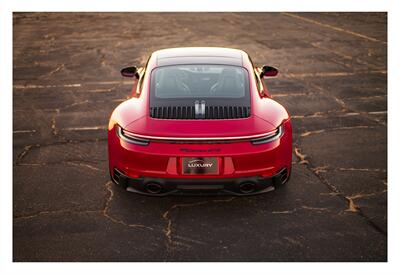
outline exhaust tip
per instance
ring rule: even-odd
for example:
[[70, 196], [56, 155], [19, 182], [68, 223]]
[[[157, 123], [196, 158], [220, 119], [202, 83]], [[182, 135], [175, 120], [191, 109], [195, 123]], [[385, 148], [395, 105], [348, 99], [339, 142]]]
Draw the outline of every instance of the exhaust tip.
[[241, 193], [246, 194], [254, 192], [256, 190], [256, 186], [254, 182], [247, 181], [249, 182], [244, 182], [239, 185], [239, 189]]
[[279, 177], [280, 184], [283, 185], [285, 182], [286, 184], [286, 182], [288, 178], [288, 171], [285, 167], [281, 172], [280, 176]]
[[276, 188], [278, 188], [284, 185], [289, 179], [289, 172], [287, 168], [284, 168], [276, 174], [274, 178], [273, 183]]
[[150, 182], [146, 184], [145, 187], [144, 187], [147, 192], [153, 194], [158, 194], [162, 192], [163, 188], [159, 183], [154, 182]]

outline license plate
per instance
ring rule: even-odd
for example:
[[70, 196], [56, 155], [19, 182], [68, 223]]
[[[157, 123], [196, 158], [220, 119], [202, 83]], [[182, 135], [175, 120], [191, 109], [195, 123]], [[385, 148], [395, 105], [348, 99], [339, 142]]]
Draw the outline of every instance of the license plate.
[[211, 175], [215, 175], [219, 173], [219, 165], [218, 158], [216, 157], [185, 157], [183, 158], [182, 159], [182, 173], [185, 174], [198, 174]]

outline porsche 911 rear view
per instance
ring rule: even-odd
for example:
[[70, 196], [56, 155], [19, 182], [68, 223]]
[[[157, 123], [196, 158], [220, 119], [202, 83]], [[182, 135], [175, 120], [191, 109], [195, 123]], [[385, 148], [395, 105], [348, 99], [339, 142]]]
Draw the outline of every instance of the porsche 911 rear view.
[[292, 133], [290, 117], [285, 108], [271, 98], [263, 79], [277, 75], [277, 69], [267, 65], [260, 68], [254, 67], [248, 54], [240, 50], [225, 48], [175, 48], [156, 51], [152, 54], [143, 68], [129, 67], [122, 69], [121, 75], [135, 78], [132, 96], [117, 107], [111, 116], [108, 129], [109, 167], [112, 180], [118, 185], [129, 191], [144, 194], [161, 196], [171, 194], [213, 194], [248, 195], [270, 191], [286, 183], [291, 173]]

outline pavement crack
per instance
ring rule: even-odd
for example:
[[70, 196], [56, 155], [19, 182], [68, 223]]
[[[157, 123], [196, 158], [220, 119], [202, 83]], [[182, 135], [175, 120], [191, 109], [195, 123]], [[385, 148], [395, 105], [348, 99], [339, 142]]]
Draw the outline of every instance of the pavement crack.
[[48, 164], [44, 163], [18, 163], [17, 166], [45, 166]]
[[170, 212], [176, 208], [181, 207], [191, 207], [205, 204], [209, 202], [210, 201], [201, 201], [201, 202], [185, 204], [176, 204], [172, 205], [169, 209], [162, 214], [162, 218], [167, 222], [167, 224], [164, 230], [163, 230], [169, 246], [170, 246], [173, 244], [172, 235], [172, 221], [169, 215], [170, 215]]
[[340, 167], [342, 168], [337, 168], [337, 170], [342, 171], [353, 171], [370, 172], [385, 172], [388, 170], [384, 169], [378, 169], [362, 168], [355, 168], [349, 167], [351, 168], [346, 168]]
[[38, 131], [35, 129], [26, 129], [22, 130], [13, 130], [13, 134], [19, 134], [23, 133], [22, 134], [26, 133], [33, 134], [31, 133], [35, 133]]
[[95, 126], [75, 127], [62, 128], [61, 131], [85, 131], [98, 130], [102, 130], [107, 129], [107, 126], [103, 125], [98, 125], [100, 126]]
[[351, 212], [357, 212], [359, 211], [359, 207], [356, 205], [355, 200], [364, 198], [373, 197], [386, 192], [388, 191], [385, 189], [380, 192], [367, 193], [367, 194], [360, 193], [349, 196], [346, 196], [344, 197], [348, 200], [349, 204], [348, 208], [344, 211]]
[[344, 210], [347, 212], [353, 212], [355, 213], [359, 211], [358, 207], [355, 205], [354, 200], [350, 197], [345, 197], [348, 201], [348, 209]]
[[301, 153], [301, 150], [297, 147], [295, 147], [294, 151], [296, 156], [299, 158], [299, 164], [304, 164], [306, 165], [310, 163], [308, 162], [310, 161], [306, 160], [307, 155]]
[[323, 173], [327, 172], [329, 167], [327, 166], [321, 166], [319, 167], [313, 168], [314, 173], [319, 174], [319, 173]]
[[291, 119], [295, 119], [312, 118], [318, 118], [327, 117], [329, 113], [327, 112], [314, 112], [316, 113], [301, 115], [293, 115], [292, 114]]
[[281, 75], [283, 79], [290, 79], [292, 78], [299, 79], [321, 77], [334, 77], [351, 76], [355, 75], [372, 74], [383, 74], [383, 75], [387, 74], [387, 70], [370, 70], [368, 71], [364, 71], [344, 72], [320, 72], [300, 73], [286, 73], [285, 75]]
[[362, 112], [351, 112], [340, 110], [329, 110], [331, 111], [321, 112], [317, 112], [309, 114], [299, 115], [293, 115], [292, 114], [291, 119], [295, 119], [314, 118], [337, 118], [353, 116], [368, 115], [380, 115], [387, 114], [387, 111], [382, 111]]
[[[291, 97], [308, 96], [314, 96], [319, 94], [317, 93], [307, 92], [305, 93], [276, 93], [272, 95], [271, 94], [272, 98]], [[322, 92], [321, 93], [322, 95]]]
[[[81, 140], [66, 139], [60, 140], [53, 142], [47, 143], [49, 142], [37, 144], [30, 145], [33, 147], [47, 147], [60, 145], [71, 144], [79, 144], [97, 142], [101, 142], [109, 140], [106, 138], [95, 138], [93, 139], [79, 139]], [[20, 147], [22, 146], [14, 146], [14, 148]]]
[[388, 44], [387, 43], [386, 41], [382, 41], [376, 38], [360, 33], [354, 32], [354, 31], [337, 26], [325, 23], [312, 19], [292, 13], [283, 12], [282, 14], [300, 20], [323, 27], [340, 32], [341, 32], [363, 39], [369, 41], [376, 42], [384, 44]]
[[26, 155], [32, 150], [30, 149], [37, 147], [37, 148], [41, 146], [38, 144], [34, 144], [36, 145], [27, 145], [25, 146], [23, 151], [18, 155], [15, 163], [17, 165], [21, 165], [21, 162]]
[[381, 172], [386, 173], [387, 171], [386, 169], [372, 168], [362, 168], [344, 167], [339, 167], [333, 168], [326, 165], [325, 166], [321, 166], [313, 168], [312, 167], [313, 172], [318, 174], [321, 173], [325, 173], [329, 171], [348, 171], [367, 172]]
[[[92, 170], [99, 171], [103, 172], [105, 170], [95, 167], [94, 165], [98, 163], [96, 162], [85, 162], [77, 160], [70, 160], [66, 161], [61, 161], [47, 162], [27, 163], [16, 163], [17, 166], [47, 166], [64, 164], [69, 165], [75, 166], [84, 167], [88, 168]], [[98, 160], [96, 161], [103, 162], [107, 160], [105, 160]]]
[[[173, 230], [172, 225], [173, 227], [171, 216], [170, 218], [171, 212], [175, 209], [185, 207], [193, 207], [203, 205], [210, 203], [230, 202], [234, 200], [236, 197], [230, 197], [232, 198], [224, 199], [218, 199], [203, 201], [198, 202], [194, 203], [180, 204], [176, 204], [172, 205], [169, 209], [162, 214], [162, 218], [165, 220], [166, 224], [165, 228], [163, 230], [165, 238], [166, 236], [167, 250], [167, 259], [169, 258], [168, 257], [179, 243], [173, 240]], [[178, 238], [178, 235], [174, 237]]]
[[55, 109], [55, 113], [51, 120], [51, 124], [52, 134], [55, 136], [57, 136], [58, 132], [56, 125], [56, 119], [60, 113], [60, 109]]
[[41, 211], [33, 214], [27, 215], [18, 215], [13, 217], [14, 220], [23, 220], [35, 218], [45, 215], [54, 215], [66, 213], [84, 214], [89, 213], [98, 213], [102, 211], [100, 210], [80, 210], [82, 211], [77, 210], [65, 209], [60, 209], [62, 210], [46, 211]]
[[190, 238], [185, 237], [177, 235], [174, 237], [177, 238], [177, 239], [192, 243], [194, 243], [200, 245], [207, 245], [207, 243], [202, 241], [197, 240]]
[[277, 211], [273, 211], [270, 213], [275, 214], [292, 214], [296, 212], [301, 210], [305, 210], [316, 211], [318, 213], [329, 211], [329, 209], [327, 208], [314, 207], [306, 206], [300, 206], [302, 207], [291, 209], [293, 210]]
[[131, 224], [127, 223], [124, 221], [112, 216], [109, 212], [110, 203], [112, 202], [114, 195], [114, 193], [112, 189], [113, 182], [112, 181], [108, 181], [105, 186], [106, 186], [106, 190], [110, 193], [106, 200], [105, 205], [101, 213], [103, 216], [111, 221], [116, 224], [122, 225], [129, 228], [144, 229], [153, 230], [153, 228], [140, 224]]
[[314, 134], [322, 133], [326, 131], [325, 129], [321, 129], [321, 130], [310, 131], [304, 132], [300, 134], [300, 137], [304, 137]]
[[129, 224], [122, 220], [116, 218], [112, 216], [109, 212], [109, 207], [112, 200], [114, 196], [114, 193], [112, 189], [113, 184], [111, 180], [106, 183], [106, 188], [109, 194], [106, 200], [104, 208], [99, 210], [88, 210], [80, 211], [68, 209], [64, 209], [52, 211], [41, 211], [33, 214], [27, 215], [14, 216], [13, 220], [23, 220], [30, 219], [38, 217], [45, 215], [51, 215], [67, 213], [75, 213], [79, 214], [90, 213], [100, 213], [101, 215], [114, 223], [130, 228], [145, 229], [152, 230], [154, 228], [139, 224]]
[[311, 131], [307, 131], [300, 134], [300, 137], [306, 137], [312, 135], [326, 132], [330, 131], [343, 130], [360, 129], [371, 128], [375, 128], [375, 127], [363, 125], [359, 125], [361, 126], [343, 127], [339, 127], [324, 129]]
[[326, 186], [330, 191], [329, 195], [336, 196], [342, 200], [346, 202], [347, 206], [346, 212], [351, 212], [358, 215], [363, 218], [366, 222], [383, 235], [387, 236], [387, 232], [380, 228], [372, 219], [365, 215], [361, 209], [354, 204], [354, 199], [360, 198], [360, 195], [352, 196], [346, 196], [334, 185], [329, 182], [325, 177], [321, 175], [321, 172], [318, 172], [318, 167], [313, 166], [309, 160], [305, 160], [306, 155], [301, 153], [299, 148], [295, 146], [295, 155], [299, 158], [300, 162], [304, 164], [307, 168], [309, 170], [318, 178], [320, 182]]
[[341, 109], [340, 111], [350, 113], [358, 113], [360, 114], [367, 119], [381, 126], [386, 126], [386, 123], [383, 122], [377, 119], [371, 118], [368, 114], [368, 112], [358, 112], [351, 108], [347, 106], [345, 102], [341, 99], [333, 95], [327, 90], [326, 89], [303, 78], [301, 80], [304, 84], [304, 85], [317, 90], [320, 92], [333, 99], [340, 105]]
[[75, 102], [70, 104], [63, 107], [63, 110], [79, 105], [85, 104], [89, 102], [88, 100], [83, 100], [85, 101]]
[[56, 68], [45, 75], [39, 78], [44, 78], [52, 75], [64, 69], [65, 68], [65, 64], [60, 64], [60, 65], [56, 67]]
[[80, 162], [66, 161], [65, 163], [70, 165], [84, 167], [88, 168], [92, 170], [99, 171], [103, 171], [103, 170], [96, 167], [87, 163]]
[[326, 170], [327, 168], [328, 167], [324, 167], [323, 169], [320, 167], [316, 167], [312, 166], [309, 160], [306, 160], [307, 155], [303, 154], [300, 152], [300, 148], [296, 147], [295, 148], [295, 152], [296, 156], [300, 159], [299, 163], [302, 164], [306, 165], [309, 170], [323, 183], [333, 192], [340, 194], [342, 193], [334, 186], [335, 185], [329, 183], [325, 178], [320, 175], [321, 171], [322, 170]]
[[303, 246], [303, 244], [301, 242], [290, 237], [284, 237], [282, 238], [286, 240], [293, 245]]
[[326, 208], [314, 207], [306, 206], [302, 206], [302, 209], [310, 210], [315, 211], [328, 211], [328, 209]]

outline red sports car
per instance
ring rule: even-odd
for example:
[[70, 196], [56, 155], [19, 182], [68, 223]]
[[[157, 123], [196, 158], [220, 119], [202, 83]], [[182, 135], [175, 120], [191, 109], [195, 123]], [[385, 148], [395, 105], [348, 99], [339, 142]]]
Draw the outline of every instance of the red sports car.
[[127, 190], [133, 192], [159, 196], [171, 194], [223, 194], [246, 195], [271, 191], [287, 182], [291, 171], [292, 149], [292, 131], [290, 117], [284, 107], [272, 99], [262, 79], [278, 75], [277, 69], [271, 66], [255, 67], [247, 53], [238, 49], [204, 47], [206, 48], [176, 48], [160, 50], [152, 53], [144, 68], [128, 67], [121, 70], [123, 76], [136, 78], [131, 98], [123, 102], [113, 111], [108, 128], [109, 169], [112, 180]]

